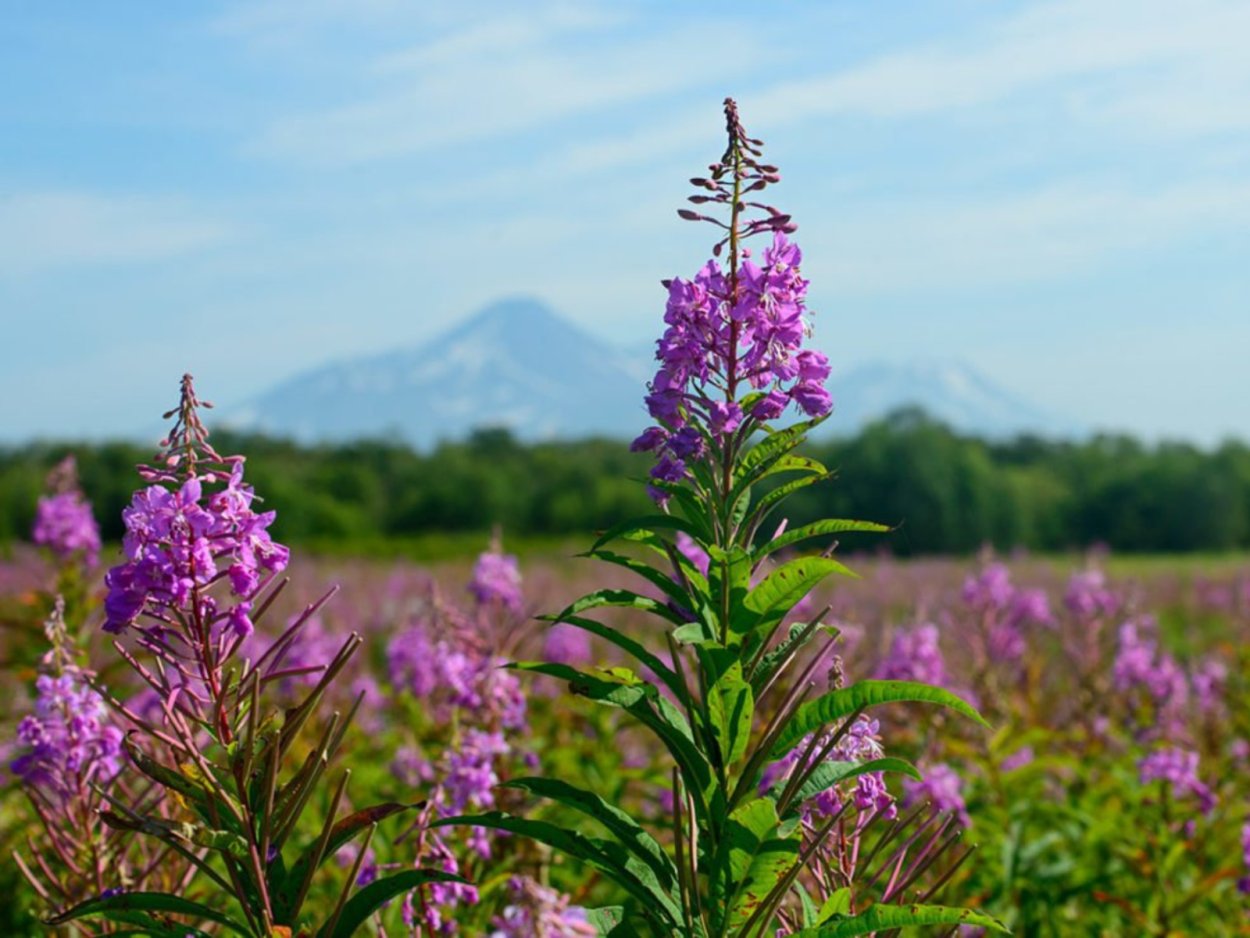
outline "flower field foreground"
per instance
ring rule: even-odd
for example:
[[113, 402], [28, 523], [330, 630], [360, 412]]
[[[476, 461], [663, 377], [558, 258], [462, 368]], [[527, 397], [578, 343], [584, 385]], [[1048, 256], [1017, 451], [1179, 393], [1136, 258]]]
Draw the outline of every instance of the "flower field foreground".
[[498, 535], [470, 569], [308, 563], [281, 543], [280, 509], [249, 484], [245, 456], [215, 450], [192, 377], [185, 375], [158, 454], [138, 469], [120, 552], [106, 551], [70, 460], [57, 468], [39, 505], [32, 548], [0, 568], [8, 731], [3, 825], [8, 895], [2, 933], [345, 938], [352, 934], [728, 938], [968, 933], [1211, 935], [1243, 933], [1250, 883], [1246, 772], [1250, 743], [1245, 641], [1250, 630], [1250, 572], [1192, 582], [1108, 580], [1095, 559], [1064, 570], [1023, 560], [908, 564], [862, 559], [857, 579], [836, 540], [848, 531], [890, 535], [880, 523], [832, 518], [790, 528], [783, 508], [790, 493], [830, 481], [833, 471], [799, 451], [808, 433], [831, 414], [827, 358], [809, 346], [812, 325], [792, 216], [757, 199], [781, 178], [726, 100], [726, 147], [679, 215], [716, 229], [711, 259], [690, 279], [672, 278], [646, 406], [653, 422], [632, 445], [656, 457], [648, 484], [655, 513], [606, 530], [578, 559], [520, 564]]
[[[978, 848], [947, 883], [947, 890], [992, 910], [1019, 934], [1240, 934], [1250, 919], [1250, 860], [1243, 842], [1250, 824], [1250, 688], [1245, 677], [1250, 636], [1250, 564], [1209, 577], [1158, 573], [1112, 579], [1098, 576], [1098, 564], [1020, 559], [1002, 567], [955, 560], [898, 562], [868, 557], [856, 562], [863, 579], [814, 595], [846, 637], [841, 667], [851, 674], [929, 678], [969, 692], [996, 729], [989, 737], [915, 719], [909, 709], [887, 724], [893, 753], [927, 767], [928, 790], [887, 785], [899, 804], [925, 796], [957, 812], [963, 841]], [[347, 707], [353, 688], [368, 695], [345, 745], [355, 765], [353, 785], [382, 799], [420, 798], [485, 808], [517, 803], [514, 793], [495, 785], [536, 770], [581, 782], [607, 778], [643, 814], [660, 812], [668, 802], [669, 780], [647, 775], [648, 740], [602, 710], [561, 700], [553, 681], [523, 691], [500, 672], [495, 687], [471, 676], [493, 653], [579, 665], [620, 663], [612, 646], [565, 626], [546, 633], [526, 617], [535, 610], [555, 608], [603, 581], [582, 562], [556, 556], [524, 563], [520, 609], [476, 604], [472, 566], [454, 564], [428, 569], [400, 563], [295, 561], [291, 589], [273, 613], [280, 623], [320, 597], [296, 584], [339, 583], [341, 592], [319, 612], [296, 660], [315, 659], [340, 635], [360, 633], [369, 652], [355, 661], [336, 703]], [[471, 890], [441, 892], [425, 909], [444, 934], [580, 934], [577, 909], [595, 905], [603, 889], [592, 874], [511, 838], [439, 841], [440, 862], [470, 874], [496, 863], [498, 874]], [[25, 633], [8, 632], [6, 658], [41, 647], [42, 592], [56, 579], [55, 567], [25, 552], [2, 566], [6, 622], [24, 622]], [[19, 756], [20, 722], [46, 698], [21, 670], [6, 672], [8, 763]], [[43, 934], [32, 914], [47, 908], [8, 863], [6, 894], [21, 898], [4, 912], [3, 934]], [[3, 815], [5, 852], [24, 850], [32, 818], [10, 767]], [[374, 841], [362, 877], [412, 864], [416, 851], [397, 829]], [[404, 934], [402, 901], [382, 914], [389, 934]], [[546, 932], [490, 923], [549, 918]], [[1154, 777], [1170, 755], [1178, 750], [1186, 753], [1169, 777]], [[1030, 596], [1035, 618], [1002, 615]], [[342, 870], [356, 857], [347, 849], [334, 862]]]

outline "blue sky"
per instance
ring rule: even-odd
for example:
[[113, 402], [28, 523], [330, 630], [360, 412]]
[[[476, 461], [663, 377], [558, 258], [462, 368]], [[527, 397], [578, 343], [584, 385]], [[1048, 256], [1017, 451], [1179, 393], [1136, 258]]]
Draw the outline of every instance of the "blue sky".
[[152, 425], [189, 369], [205, 395], [228, 406], [325, 359], [420, 343], [499, 295], [534, 293], [605, 338], [638, 345], [656, 333], [664, 304], [659, 278], [694, 272], [707, 251], [707, 231], [674, 218], [686, 185], [722, 149], [720, 99], [731, 93], [785, 179], [773, 198], [799, 221], [818, 342], [841, 368], [872, 359], [959, 358], [1041, 406], [1089, 425], [1212, 443], [1228, 433], [1250, 438], [1250, 6], [1244, 0], [870, 3], [414, 3], [409, 0], [264, 0], [235, 4], [18, 2], [6, 7], [0, 38], [0, 438], [108, 436]]

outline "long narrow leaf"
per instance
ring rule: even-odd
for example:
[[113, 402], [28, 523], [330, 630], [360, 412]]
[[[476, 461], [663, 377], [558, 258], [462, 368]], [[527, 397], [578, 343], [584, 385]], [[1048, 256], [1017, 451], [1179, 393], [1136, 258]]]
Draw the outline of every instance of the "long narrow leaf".
[[799, 707], [793, 720], [779, 736], [772, 749], [772, 758], [780, 758], [803, 737], [857, 711], [885, 703], [898, 702], [927, 703], [949, 708], [985, 726], [989, 725], [974, 708], [952, 693], [942, 688], [915, 682], [866, 680], [826, 694]]
[[90, 899], [46, 920], [44, 924], [56, 926], [88, 916], [119, 912], [158, 912], [183, 915], [196, 919], [209, 920], [226, 927], [236, 934], [249, 935], [249, 931], [246, 927], [213, 908], [188, 899], [160, 892], [132, 892]]
[[431, 827], [456, 826], [476, 826], [518, 834], [551, 847], [598, 870], [643, 904], [647, 911], [675, 930], [681, 914], [679, 905], [674, 896], [659, 883], [651, 869], [618, 844], [594, 839], [551, 823], [522, 818], [495, 811], [473, 816], [458, 816], [435, 821]]
[[597, 795], [556, 779], [537, 777], [527, 777], [507, 781], [503, 787], [514, 788], [557, 802], [590, 817], [612, 833], [623, 846], [652, 868], [663, 887], [671, 892], [677, 886], [678, 872], [673, 863], [658, 842], [637, 823], [631, 815]]
[[757, 548], [754, 553], [754, 557], [757, 562], [779, 550], [807, 539], [833, 534], [855, 532], [880, 533], [888, 533], [892, 528], [881, 523], [844, 519], [827, 519], [786, 531]]
[[672, 515], [651, 515], [623, 521], [609, 528], [595, 541], [591, 548], [592, 553], [613, 541], [638, 532], [652, 532], [656, 530], [668, 530], [681, 531], [694, 536], [697, 529], [688, 520]]
[[811, 929], [805, 929], [797, 933], [795, 938], [854, 938], [887, 929], [913, 926], [955, 925], [977, 926], [1005, 933], [1009, 931], [999, 920], [987, 914], [973, 910], [939, 906], [919, 905], [902, 906], [876, 905], [860, 914]]
[[362, 888], [346, 902], [332, 931], [328, 931], [324, 927], [317, 932], [317, 938], [352, 938], [376, 910], [394, 897], [428, 883], [442, 883], [447, 882], [466, 883], [462, 878], [438, 870], [417, 869], [406, 871], [377, 880]]

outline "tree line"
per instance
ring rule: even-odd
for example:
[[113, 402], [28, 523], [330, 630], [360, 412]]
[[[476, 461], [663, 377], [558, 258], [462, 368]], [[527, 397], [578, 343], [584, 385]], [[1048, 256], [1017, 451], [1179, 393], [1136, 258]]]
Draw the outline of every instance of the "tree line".
[[[903, 410], [873, 424], [854, 437], [816, 442], [807, 452], [837, 472], [834, 480], [805, 489], [788, 504], [791, 525], [823, 517], [867, 518], [897, 526], [891, 534], [873, 543], [899, 554], [970, 553], [989, 543], [1000, 549], [1069, 550], [1099, 544], [1130, 552], [1226, 551], [1250, 548], [1250, 446], [1232, 441], [1210, 450], [1179, 443], [1145, 444], [1124, 435], [1105, 435], [1077, 442], [1023, 436], [1004, 442], [963, 435], [915, 410]], [[337, 545], [349, 553], [357, 544], [438, 532], [484, 532], [499, 524], [512, 535], [579, 535], [653, 509], [641, 485], [650, 461], [614, 439], [521, 444], [505, 430], [487, 429], [424, 454], [387, 440], [310, 446], [260, 436], [216, 433], [218, 451], [247, 453], [247, 478], [279, 514], [273, 532], [285, 541]], [[26, 539], [47, 470], [67, 452], [76, 454], [83, 489], [94, 504], [106, 541], [121, 538], [121, 514], [136, 484], [135, 464], [152, 456], [148, 449], [125, 443], [73, 444], [40, 443], [0, 449], [0, 543]]]

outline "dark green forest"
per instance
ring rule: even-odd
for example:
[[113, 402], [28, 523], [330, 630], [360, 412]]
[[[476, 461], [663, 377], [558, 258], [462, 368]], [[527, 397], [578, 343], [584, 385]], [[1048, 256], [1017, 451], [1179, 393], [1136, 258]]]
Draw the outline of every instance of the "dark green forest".
[[[1148, 446], [1126, 436], [1102, 436], [1076, 443], [1025, 437], [999, 443], [962, 435], [916, 411], [901, 411], [850, 438], [813, 444], [808, 453], [838, 472], [835, 480], [803, 490], [789, 503], [791, 524], [822, 517], [864, 517], [898, 526], [892, 534], [874, 544], [900, 554], [969, 553], [988, 543], [1000, 549], [1065, 550], [1101, 544], [1127, 552], [1225, 551], [1250, 548], [1250, 446], [1232, 441], [1210, 451], [1177, 442]], [[546, 536], [588, 532], [652, 508], [640, 483], [650, 462], [615, 440], [521, 444], [503, 430], [483, 430], [463, 442], [445, 444], [426, 454], [383, 440], [310, 447], [274, 439], [218, 433], [213, 438], [220, 452], [248, 454], [248, 478], [279, 515], [274, 531], [283, 540], [350, 552], [358, 547], [432, 533], [485, 532], [499, 524], [509, 535]], [[152, 453], [132, 444], [45, 444], [0, 449], [0, 543], [26, 538], [47, 470], [68, 451], [77, 455], [82, 486], [93, 502], [107, 540], [121, 537], [120, 514], [137, 482], [133, 467]]]

